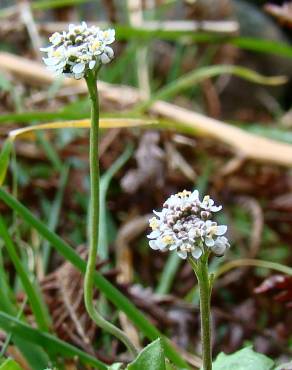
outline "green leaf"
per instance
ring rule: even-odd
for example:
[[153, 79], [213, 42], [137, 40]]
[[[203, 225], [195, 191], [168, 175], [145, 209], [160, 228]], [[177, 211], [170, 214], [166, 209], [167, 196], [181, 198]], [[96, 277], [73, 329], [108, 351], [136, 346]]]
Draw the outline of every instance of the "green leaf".
[[262, 354], [254, 352], [251, 347], [248, 347], [229, 355], [222, 353], [219, 354], [213, 365], [213, 370], [235, 370], [233, 369], [240, 370], [272, 370], [274, 365], [274, 361]]
[[165, 363], [165, 359], [164, 350], [160, 339], [157, 339], [142, 350], [136, 359], [132, 363], [128, 365], [127, 370], [166, 370]]
[[0, 370], [23, 370], [18, 364], [18, 363], [11, 359], [7, 359], [0, 367]]
[[10, 156], [13, 146], [13, 145], [10, 139], [9, 139], [5, 141], [0, 154], [0, 186], [2, 185], [4, 181], [6, 176], [7, 170], [9, 164]]

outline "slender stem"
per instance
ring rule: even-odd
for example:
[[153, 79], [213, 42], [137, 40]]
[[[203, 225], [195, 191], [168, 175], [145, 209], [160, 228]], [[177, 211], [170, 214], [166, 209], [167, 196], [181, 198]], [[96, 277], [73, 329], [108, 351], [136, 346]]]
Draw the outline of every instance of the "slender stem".
[[98, 154], [99, 132], [99, 110], [98, 93], [96, 83], [96, 77], [92, 72], [86, 79], [87, 84], [91, 101], [91, 118], [90, 141], [90, 152], [89, 156], [90, 164], [90, 207], [89, 244], [89, 250], [88, 259], [84, 281], [84, 295], [85, 305], [88, 313], [91, 318], [99, 327], [113, 335], [123, 342], [130, 352], [136, 357], [137, 353], [136, 349], [124, 332], [103, 318], [94, 307], [94, 276], [96, 265], [96, 261], [98, 245], [99, 227], [99, 165]]
[[203, 358], [203, 370], [212, 370], [212, 357], [211, 334], [211, 328], [210, 324], [211, 320], [210, 304], [211, 294], [211, 283], [209, 278], [208, 269], [208, 255], [203, 255], [197, 262], [190, 258], [189, 260], [197, 277], [198, 282], [199, 286], [200, 298], [200, 305], [201, 327], [202, 352]]

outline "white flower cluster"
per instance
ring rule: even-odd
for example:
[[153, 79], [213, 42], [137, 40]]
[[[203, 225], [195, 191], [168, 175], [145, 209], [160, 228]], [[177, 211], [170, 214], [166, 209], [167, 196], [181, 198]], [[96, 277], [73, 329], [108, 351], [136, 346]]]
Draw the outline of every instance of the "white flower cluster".
[[153, 211], [156, 216], [150, 219], [149, 223], [152, 231], [147, 237], [150, 239], [149, 244], [152, 249], [164, 251], [169, 250], [176, 250], [179, 256], [184, 259], [192, 255], [196, 260], [209, 248], [217, 256], [223, 256], [226, 249], [230, 247], [227, 238], [223, 236], [227, 230], [227, 226], [218, 224], [212, 220], [214, 213], [221, 210], [223, 206], [215, 206], [213, 201], [208, 195], [200, 202], [198, 190], [191, 192], [184, 190], [184, 191], [174, 195], [167, 199], [163, 206], [161, 212]]
[[115, 29], [102, 30], [98, 27], [93, 26], [89, 27], [83, 22], [79, 25], [70, 24], [67, 32], [63, 31], [62, 33], [56, 32], [49, 39], [51, 45], [45, 48], [41, 48], [40, 50], [47, 53], [47, 58], [42, 58], [49, 69], [59, 75], [63, 74], [68, 77], [72, 77], [79, 79], [85, 76], [88, 71], [94, 69], [99, 65], [108, 63], [113, 59], [114, 55], [112, 48], [108, 46], [115, 41]]

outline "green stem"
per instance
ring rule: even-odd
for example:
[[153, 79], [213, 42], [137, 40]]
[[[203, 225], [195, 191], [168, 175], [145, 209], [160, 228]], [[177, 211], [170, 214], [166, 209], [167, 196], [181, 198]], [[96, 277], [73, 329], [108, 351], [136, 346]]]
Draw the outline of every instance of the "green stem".
[[96, 265], [96, 261], [98, 245], [99, 227], [99, 165], [98, 154], [99, 132], [99, 110], [98, 93], [96, 83], [96, 77], [92, 72], [86, 79], [87, 84], [91, 101], [91, 118], [90, 141], [90, 192], [90, 207], [89, 244], [89, 250], [88, 259], [84, 281], [84, 295], [85, 305], [88, 313], [91, 318], [99, 327], [113, 335], [123, 342], [130, 352], [136, 357], [138, 352], [125, 333], [103, 318], [94, 307], [94, 276]]
[[197, 277], [199, 287], [200, 297], [200, 305], [201, 327], [202, 350], [203, 362], [203, 370], [212, 370], [212, 357], [211, 334], [211, 328], [210, 324], [211, 320], [210, 304], [211, 294], [212, 287], [208, 272], [208, 254], [204, 254], [197, 262], [190, 257], [189, 260]]

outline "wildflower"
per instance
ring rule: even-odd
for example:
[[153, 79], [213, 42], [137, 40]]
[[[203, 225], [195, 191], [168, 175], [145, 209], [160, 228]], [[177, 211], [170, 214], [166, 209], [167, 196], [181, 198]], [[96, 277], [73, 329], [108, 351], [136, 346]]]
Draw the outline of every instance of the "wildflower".
[[152, 249], [164, 251], [169, 250], [176, 250], [178, 255], [184, 259], [190, 256], [198, 260], [205, 251], [210, 250], [217, 256], [223, 256], [226, 249], [230, 247], [227, 238], [223, 236], [227, 230], [227, 226], [223, 225], [219, 225], [213, 219], [214, 213], [222, 209], [222, 206], [216, 206], [214, 201], [209, 196], [205, 196], [201, 202], [198, 191], [190, 192], [185, 190], [170, 196], [165, 202], [161, 211], [153, 211], [155, 216], [150, 219], [149, 224], [152, 231], [147, 237], [150, 239], [149, 244]]
[[109, 29], [104, 31], [99, 28], [94, 26], [88, 27], [86, 23], [84, 21], [79, 25], [70, 24], [67, 31], [63, 31], [62, 33], [56, 32], [48, 39], [52, 44], [45, 48], [39, 49], [47, 54], [47, 58], [42, 58], [49, 69], [59, 75], [63, 74], [68, 77], [74, 77], [75, 79], [79, 79], [85, 76], [89, 71], [97, 68], [102, 64], [109, 63], [114, 57], [114, 53], [111, 47], [107, 46], [115, 41], [115, 29]]

